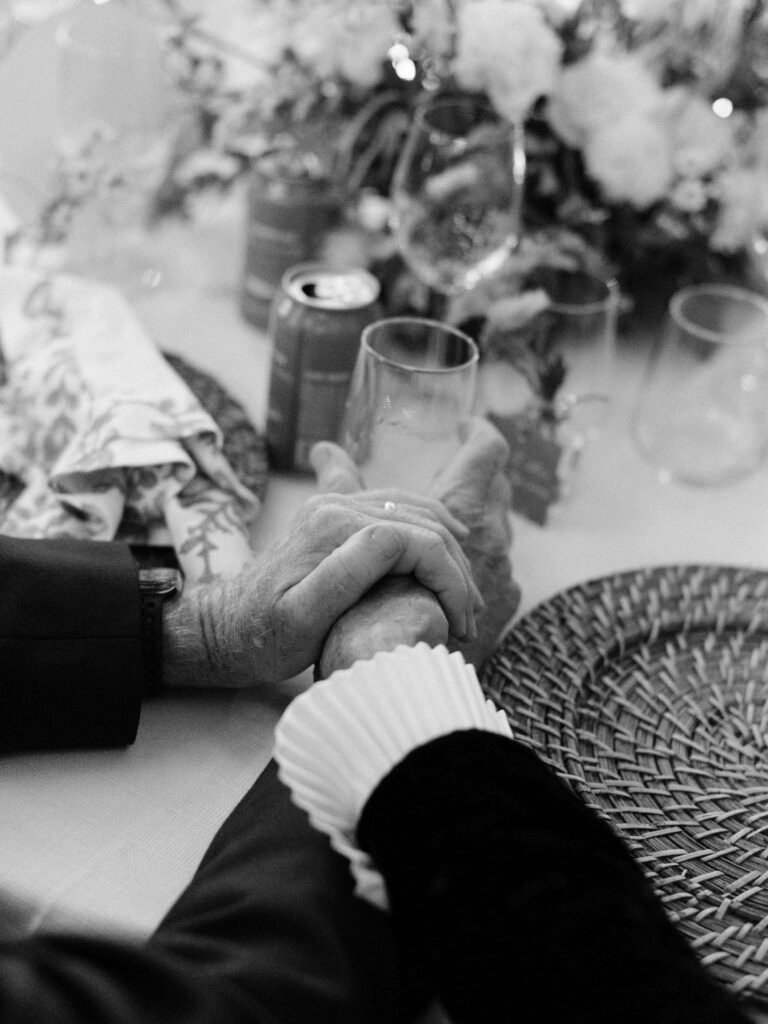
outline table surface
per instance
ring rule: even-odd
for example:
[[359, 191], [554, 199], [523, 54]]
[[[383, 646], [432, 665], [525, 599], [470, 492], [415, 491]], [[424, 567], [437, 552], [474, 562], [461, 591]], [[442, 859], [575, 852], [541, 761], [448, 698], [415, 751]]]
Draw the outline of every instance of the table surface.
[[[308, 681], [302, 677], [262, 691], [167, 695], [144, 706], [137, 743], [125, 751], [10, 756], [0, 763], [0, 818], [5, 826], [0, 884], [36, 906], [35, 918], [40, 927], [110, 928], [144, 935], [155, 925], [191, 875], [214, 830], [264, 766], [270, 754], [273, 727], [285, 703]], [[688, 562], [711, 562], [768, 568], [768, 467], [729, 487], [700, 489], [661, 483], [635, 451], [627, 423], [640, 382], [641, 350], [625, 343], [620, 346], [614, 405], [601, 437], [586, 453], [570, 497], [552, 508], [548, 524], [542, 528], [514, 515], [513, 565], [523, 596], [519, 615], [565, 587], [596, 576], [646, 565]], [[259, 427], [263, 429], [270, 360], [269, 338], [239, 317], [236, 279], [229, 287], [174, 284], [133, 298], [134, 308], [162, 347], [179, 353], [223, 383]], [[256, 550], [263, 548], [283, 529], [287, 517], [314, 491], [308, 478], [272, 475], [255, 537]], [[221, 245], [237, 250], [240, 229], [237, 220], [221, 232]]]
[[[0, 819], [4, 823], [0, 883], [26, 904], [39, 928], [70, 927], [143, 935], [154, 927], [190, 878], [214, 831], [270, 758], [273, 726], [286, 702], [308, 681], [304, 677], [256, 692], [180, 693], [159, 698], [144, 706], [137, 743], [122, 751], [9, 756], [0, 761]], [[768, 466], [730, 487], [700, 489], [661, 482], [635, 451], [629, 432], [629, 418], [640, 383], [642, 352], [636, 343], [620, 345], [613, 408], [600, 440], [587, 450], [571, 496], [555, 507], [545, 528], [514, 516], [513, 565], [523, 596], [519, 615], [567, 586], [601, 575], [642, 566], [675, 563], [713, 563], [768, 568]], [[157, 256], [173, 264], [164, 285], [131, 298], [138, 315], [160, 345], [215, 376], [243, 406], [259, 429], [264, 427], [270, 358], [269, 338], [241, 319], [236, 296], [245, 243], [243, 213], [234, 202], [227, 217], [191, 227], [171, 226], [155, 241]], [[255, 549], [265, 548], [314, 488], [307, 478], [274, 475], [270, 480], [263, 511], [255, 533]], [[11, 134], [0, 110], [0, 143]], [[23, 76], [16, 75], [14, 90], [23, 87]]]

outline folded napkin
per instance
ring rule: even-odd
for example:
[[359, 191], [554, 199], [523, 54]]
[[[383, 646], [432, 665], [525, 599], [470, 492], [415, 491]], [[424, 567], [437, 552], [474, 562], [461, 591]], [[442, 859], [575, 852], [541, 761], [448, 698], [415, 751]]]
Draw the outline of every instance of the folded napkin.
[[93, 539], [172, 543], [187, 580], [202, 581], [236, 572], [249, 555], [248, 525], [259, 512], [259, 499], [241, 484], [221, 450], [221, 430], [156, 348], [117, 289], [75, 277], [11, 269], [0, 271], [0, 341], [5, 362], [0, 380], [0, 533], [29, 537], [68, 536]]

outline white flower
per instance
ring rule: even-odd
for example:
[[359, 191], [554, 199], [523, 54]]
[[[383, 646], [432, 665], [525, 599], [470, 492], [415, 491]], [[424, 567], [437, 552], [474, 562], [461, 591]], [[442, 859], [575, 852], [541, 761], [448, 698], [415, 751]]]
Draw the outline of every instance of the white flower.
[[298, 15], [293, 24], [290, 41], [291, 48], [303, 64], [312, 69], [322, 78], [332, 77], [336, 71], [337, 64], [335, 51], [339, 40], [339, 32], [338, 23], [334, 23], [334, 15], [333, 4], [320, 0], [313, 8], [303, 10]]
[[451, 52], [454, 32], [453, 17], [447, 0], [422, 0], [414, 6], [412, 29], [415, 44], [422, 46], [431, 54], [437, 56], [445, 56]]
[[734, 149], [733, 127], [730, 119], [723, 119], [714, 114], [710, 103], [685, 89], [668, 89], [664, 94], [664, 98], [674, 154], [673, 160], [675, 168], [679, 173], [689, 177], [700, 177], [710, 174], [727, 161]]
[[525, 116], [535, 99], [550, 92], [554, 86], [562, 51], [562, 44], [552, 29], [548, 26], [539, 10], [517, 0], [472, 0], [459, 11], [458, 26], [458, 47], [455, 68], [458, 83], [471, 90], [485, 90], [495, 107], [504, 116], [515, 122]]
[[265, 5], [256, 8], [247, 0], [239, 0], [235, 3], [211, 5], [199, 22], [201, 28], [226, 44], [224, 49], [216, 51], [223, 61], [225, 71], [224, 86], [231, 91], [241, 91], [269, 85], [264, 73], [265, 69], [276, 66], [283, 60], [289, 39], [289, 23], [283, 14], [279, 5], [275, 8]]
[[639, 208], [647, 207], [664, 196], [670, 184], [672, 172], [671, 153], [669, 139], [658, 121], [648, 116], [627, 116], [621, 120], [610, 124], [592, 133], [587, 143], [584, 154], [588, 172], [600, 185], [608, 199], [612, 201], [626, 201]]
[[636, 55], [616, 55], [595, 51], [583, 60], [563, 68], [549, 104], [548, 116], [554, 130], [570, 145], [580, 147], [586, 143], [592, 133], [629, 115], [641, 115], [650, 111], [661, 102], [662, 92], [655, 78]]
[[393, 214], [393, 204], [391, 199], [380, 195], [370, 190], [364, 190], [360, 196], [357, 206], [357, 220], [363, 229], [372, 232], [382, 232], [390, 222]]
[[305, 10], [295, 19], [291, 40], [292, 48], [302, 62], [314, 70], [320, 78], [328, 79], [340, 75], [353, 84], [366, 88], [372, 88], [380, 81], [386, 55], [400, 28], [393, 9], [380, 3], [358, 1], [355, 5], [340, 4], [334, 0], [319, 0], [316, 4]]
[[694, 178], [682, 180], [675, 185], [669, 197], [673, 205], [684, 212], [693, 213], [699, 212], [705, 207], [708, 197], [707, 188], [701, 180]]
[[391, 7], [383, 5], [374, 5], [367, 11], [360, 7], [356, 6], [347, 21], [345, 34], [339, 56], [339, 68], [343, 77], [353, 84], [366, 88], [372, 88], [381, 80], [384, 60], [386, 55], [397, 35], [399, 27], [394, 11]]

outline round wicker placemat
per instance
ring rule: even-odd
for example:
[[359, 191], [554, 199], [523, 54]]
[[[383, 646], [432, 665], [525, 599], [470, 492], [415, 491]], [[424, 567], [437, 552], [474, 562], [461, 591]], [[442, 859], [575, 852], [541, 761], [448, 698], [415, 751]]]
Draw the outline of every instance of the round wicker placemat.
[[768, 573], [728, 567], [671, 566], [619, 574], [578, 585], [541, 604], [517, 623], [482, 670], [483, 690], [507, 713], [516, 737], [532, 747], [625, 837], [643, 865], [667, 909], [713, 973], [731, 989], [762, 1008], [768, 1007]]

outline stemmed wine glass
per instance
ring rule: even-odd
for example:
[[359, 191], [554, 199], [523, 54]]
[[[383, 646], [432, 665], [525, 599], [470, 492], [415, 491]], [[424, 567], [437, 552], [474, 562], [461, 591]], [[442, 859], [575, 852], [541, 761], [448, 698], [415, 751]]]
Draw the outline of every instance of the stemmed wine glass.
[[419, 108], [393, 177], [392, 197], [395, 215], [395, 234], [402, 257], [415, 275], [446, 301], [496, 273], [519, 244], [525, 167], [523, 126], [500, 117], [487, 103], [468, 95], [434, 100]]

